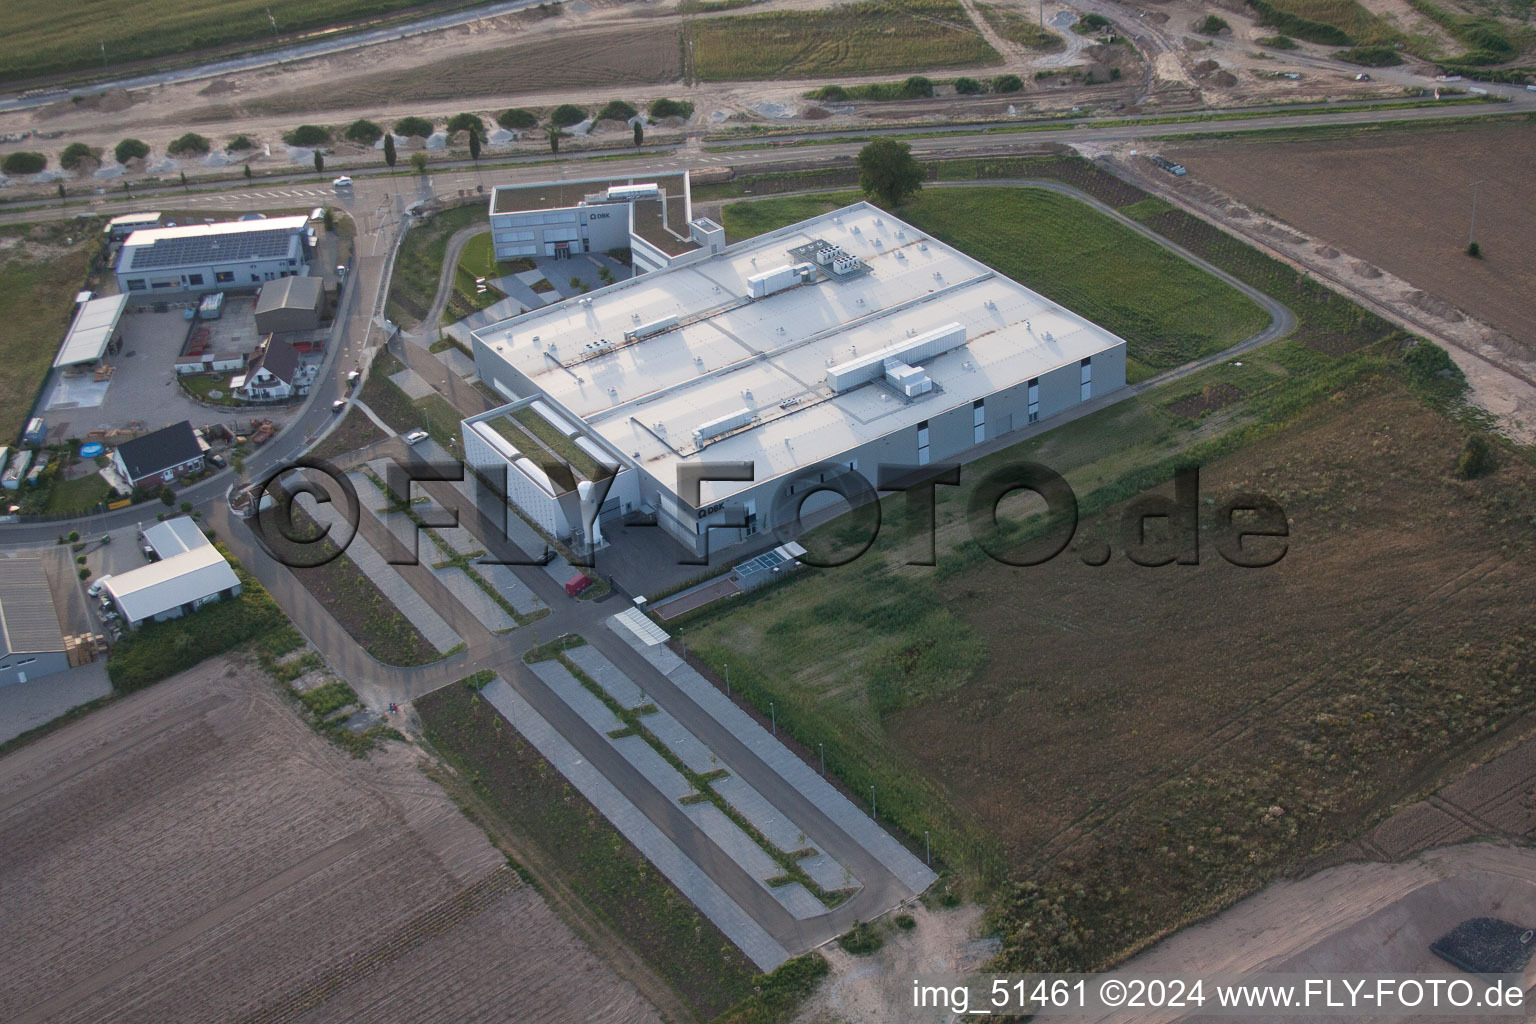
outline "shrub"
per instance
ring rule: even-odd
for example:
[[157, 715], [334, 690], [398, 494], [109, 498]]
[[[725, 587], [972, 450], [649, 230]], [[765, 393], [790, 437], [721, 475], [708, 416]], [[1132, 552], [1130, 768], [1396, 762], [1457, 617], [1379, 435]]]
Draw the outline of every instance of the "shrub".
[[19, 151], [7, 155], [0, 164], [0, 170], [7, 174], [14, 175], [22, 175], [35, 174], [45, 170], [48, 161], [44, 154], [30, 151]]
[[638, 112], [634, 106], [624, 101], [615, 99], [610, 101], [602, 107], [596, 116], [597, 120], [611, 119], [612, 120], [627, 121], [631, 118], [635, 117]]
[[659, 98], [649, 103], [649, 113], [651, 117], [657, 119], [674, 116], [686, 119], [692, 116], [694, 109], [694, 104], [690, 101], [680, 101], [667, 98]]
[[485, 134], [484, 124], [480, 116], [470, 113], [460, 113], [451, 118], [447, 123], [445, 131], [450, 135], [463, 131], [472, 131], [478, 134], [483, 138]]
[[159, 489], [158, 496], [162, 503], [168, 507], [172, 506], [175, 501], [175, 492], [168, 484]]
[[1468, 255], [1474, 258], [1481, 259], [1480, 243], [1473, 241], [1468, 243], [1467, 250]]
[[1280, 10], [1265, 0], [1248, 0], [1249, 4], [1259, 15], [1258, 23], [1305, 40], [1325, 45], [1342, 46], [1352, 45], [1353, 41], [1348, 34], [1336, 26], [1308, 19]]
[[554, 108], [550, 115], [551, 122], [558, 127], [565, 128], [579, 123], [586, 119], [587, 113], [585, 109], [573, 104], [563, 104]]
[[85, 160], [95, 158], [96, 154], [86, 143], [76, 142], [67, 146], [61, 153], [59, 159], [60, 166], [69, 170], [78, 170]]
[[1217, 15], [1211, 14], [1196, 24], [1195, 31], [1202, 34], [1215, 36], [1230, 28], [1229, 24]]
[[326, 127], [310, 124], [303, 124], [283, 135], [284, 142], [292, 146], [299, 146], [310, 147], [326, 144], [330, 139], [330, 132]]
[[1294, 50], [1298, 48], [1298, 44], [1288, 36], [1281, 35], [1256, 38], [1256, 42], [1260, 45], [1283, 50]]
[[117, 163], [125, 164], [132, 160], [146, 157], [149, 153], [149, 146], [140, 140], [132, 138], [127, 138], [119, 142], [114, 149], [114, 156]]
[[366, 119], [359, 119], [348, 125], [343, 131], [344, 139], [362, 145], [373, 145], [383, 134], [383, 129], [376, 123]]
[[1022, 79], [1017, 74], [1004, 74], [992, 78], [989, 83], [991, 90], [996, 93], [1007, 93], [1020, 91], [1023, 87]]
[[893, 922], [897, 928], [906, 931], [912, 930], [916, 924], [915, 918], [909, 914], [903, 913], [897, 915], [893, 918]]
[[254, 143], [246, 134], [238, 134], [229, 143], [226, 147], [226, 151], [237, 152], [249, 150], [254, 148]]
[[392, 130], [395, 135], [406, 137], [416, 137], [427, 138], [433, 134], [434, 127], [432, 122], [424, 118], [415, 116], [408, 116], [395, 121]]
[[1080, 34], [1087, 34], [1096, 30], [1109, 28], [1111, 24], [1109, 20], [1101, 15], [1089, 13], [1080, 17], [1078, 21], [1073, 27]]
[[87, 555], [81, 554], [75, 557], [76, 563], [80, 565], [84, 565], [87, 559]]
[[974, 95], [983, 92], [983, 84], [976, 79], [969, 77], [962, 77], [955, 80], [953, 84], [957, 94], [966, 95]]
[[415, 173], [424, 174], [428, 163], [428, 159], [425, 152], [417, 151], [411, 155], [410, 160], [411, 167]]
[[80, 535], [77, 530], [71, 530], [67, 536], [68, 542], [73, 543], [79, 541]]
[[91, 570], [87, 567], [82, 567], [78, 569], [78, 578], [83, 581], [87, 579], [91, 576]]
[[1371, 67], [1383, 67], [1402, 64], [1402, 58], [1392, 46], [1358, 46], [1335, 53], [1334, 57], [1340, 60], [1359, 65]]
[[210, 142], [206, 137], [194, 132], [187, 132], [167, 145], [167, 153], [174, 156], [185, 155], [206, 155], [210, 150]]
[[844, 951], [857, 956], [872, 954], [883, 947], [884, 937], [878, 930], [868, 923], [856, 922], [853, 928], [838, 939], [838, 944]]
[[1493, 450], [1486, 436], [1474, 433], [1467, 438], [1456, 464], [1456, 475], [1462, 479], [1468, 480], [1483, 476], [1493, 471], [1496, 466]]
[[849, 95], [846, 89], [839, 85], [827, 85], [811, 91], [807, 94], [808, 98], [825, 101], [839, 102], [848, 100]]
[[535, 127], [538, 122], [536, 115], [532, 112], [523, 108], [510, 108], [498, 114], [497, 121], [500, 127], [509, 130], [526, 130]]

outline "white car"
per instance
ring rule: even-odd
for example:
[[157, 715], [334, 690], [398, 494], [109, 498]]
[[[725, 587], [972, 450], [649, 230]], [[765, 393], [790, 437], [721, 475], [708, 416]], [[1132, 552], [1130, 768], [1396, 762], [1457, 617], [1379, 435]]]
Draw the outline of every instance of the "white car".
[[340, 176], [333, 180], [333, 187], [337, 190], [350, 189], [353, 185], [353, 180], [348, 176]]
[[333, 401], [332, 410], [332, 414], [339, 414], [347, 406], [347, 400], [344, 398]]
[[401, 435], [403, 441], [409, 445], [414, 445], [428, 438], [428, 433], [420, 429], [416, 429]]
[[93, 598], [100, 596], [103, 590], [104, 584], [112, 578], [111, 574], [107, 574], [102, 576], [89, 586], [87, 590], [88, 595]]

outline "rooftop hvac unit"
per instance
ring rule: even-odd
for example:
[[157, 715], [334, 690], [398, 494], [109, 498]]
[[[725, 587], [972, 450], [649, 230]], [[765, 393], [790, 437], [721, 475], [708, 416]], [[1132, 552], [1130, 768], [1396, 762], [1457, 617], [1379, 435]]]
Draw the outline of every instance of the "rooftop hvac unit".
[[861, 262], [858, 257], [845, 253], [835, 258], [832, 265], [833, 272], [840, 275], [848, 274], [858, 268]]
[[655, 197], [659, 195], [659, 186], [655, 183], [647, 183], [623, 186], [611, 186], [607, 191], [608, 199], [613, 200], [629, 200]]
[[885, 379], [910, 398], [931, 391], [934, 383], [923, 370], [896, 359], [885, 359], [884, 364]]
[[705, 441], [714, 438], [751, 423], [755, 417], [753, 410], [747, 406], [700, 425], [693, 430], [693, 436], [696, 443], [701, 444]]
[[817, 263], [824, 266], [829, 265], [842, 251], [840, 247], [824, 247], [819, 249], [815, 252], [814, 257]]
[[890, 359], [911, 363], [946, 352], [966, 344], [966, 327], [956, 321], [829, 368], [826, 374], [826, 383], [836, 392], [840, 393], [881, 376], [885, 369], [885, 360]]
[[748, 297], [756, 299], [768, 296], [808, 280], [813, 268], [809, 263], [786, 264], [748, 277]]
[[666, 317], [640, 325], [625, 333], [626, 343], [647, 338], [676, 328], [679, 324], [679, 316], [671, 315]]

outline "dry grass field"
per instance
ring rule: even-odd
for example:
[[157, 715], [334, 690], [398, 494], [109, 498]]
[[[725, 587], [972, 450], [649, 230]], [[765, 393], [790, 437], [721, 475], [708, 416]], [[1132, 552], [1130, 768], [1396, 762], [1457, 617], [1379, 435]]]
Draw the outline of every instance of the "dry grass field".
[[690, 50], [690, 80], [722, 81], [914, 72], [935, 68], [997, 64], [1001, 58], [980, 34], [963, 6], [954, 0], [865, 0], [823, 10], [789, 10], [694, 20], [685, 28], [684, 43]]
[[[468, 97], [501, 97], [547, 91], [553, 83], [567, 80], [578, 67], [583, 86], [593, 86], [669, 82], [680, 78], [681, 68], [677, 28], [662, 26], [641, 26], [622, 29], [573, 32], [479, 52], [469, 58], [457, 57], [407, 68], [350, 75], [336, 82], [251, 101], [246, 112], [259, 115], [300, 114], [458, 100]], [[225, 120], [227, 110], [211, 106], [204, 113], [211, 120]]]
[[[1536, 346], [1536, 206], [1530, 199], [1530, 169], [1536, 162], [1536, 133], [1529, 124], [1445, 133], [1413, 132], [1322, 141], [1261, 142], [1236, 139], [1180, 144], [1169, 151], [1199, 180], [1209, 182], [1240, 200], [1271, 213], [1352, 256], [1365, 259], [1490, 324], [1528, 346]], [[1465, 256], [1472, 209], [1471, 182], [1482, 181], [1477, 195], [1477, 235], [1484, 258]]]
[[12, 1022], [61, 1021], [381, 1022], [659, 1020], [654, 1010], [576, 937], [420, 769], [415, 749], [395, 742], [359, 762], [304, 725], [258, 668], [220, 657], [74, 723], [0, 759], [0, 973], [0, 1018]]
[[[1118, 505], [1080, 527], [1075, 545], [1047, 565], [1018, 569], [956, 551], [967, 487], [939, 500], [938, 568], [901, 566], [905, 551], [892, 540], [848, 567], [810, 574], [774, 592], [686, 623], [690, 649], [714, 665], [729, 664], [736, 689], [776, 699], [779, 724], [812, 747], [826, 733], [828, 761], [855, 788], [880, 785], [882, 811], [919, 833], [927, 827], [960, 877], [990, 877], [1013, 969], [1083, 970], [1132, 951], [1167, 930], [1214, 911], [1349, 838], [1476, 742], [1536, 707], [1529, 681], [1536, 653], [1524, 618], [1536, 595], [1536, 558], [1528, 515], [1536, 468], [1507, 451], [1494, 476], [1464, 482], [1451, 473], [1465, 430], [1412, 395], [1392, 376], [1365, 375], [1345, 384], [1288, 428], [1204, 466], [1201, 478], [1202, 556], [1199, 566], [1137, 567], [1119, 549]], [[1134, 404], [1042, 437], [1012, 454], [1060, 469], [1083, 496], [1109, 465], [1135, 458], [1153, 426]], [[1286, 557], [1270, 568], [1240, 569], [1217, 556], [1209, 526], [1214, 502], [1243, 491], [1268, 493], [1286, 510], [1291, 530]], [[904, 525], [898, 500], [888, 501], [882, 535], [901, 536]], [[1106, 540], [1117, 550], [1103, 567], [1083, 563]]]

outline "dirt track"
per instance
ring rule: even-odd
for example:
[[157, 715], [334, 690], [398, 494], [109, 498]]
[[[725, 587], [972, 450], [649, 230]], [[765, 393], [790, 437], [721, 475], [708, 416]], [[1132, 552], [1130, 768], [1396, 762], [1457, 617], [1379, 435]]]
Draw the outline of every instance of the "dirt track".
[[225, 1021], [657, 1021], [655, 1011], [578, 940], [418, 768], [415, 748], [397, 744], [356, 762], [302, 724], [259, 670], [218, 659], [103, 710], [0, 761], [0, 915], [0, 1017], [10, 1021], [220, 1020]]

